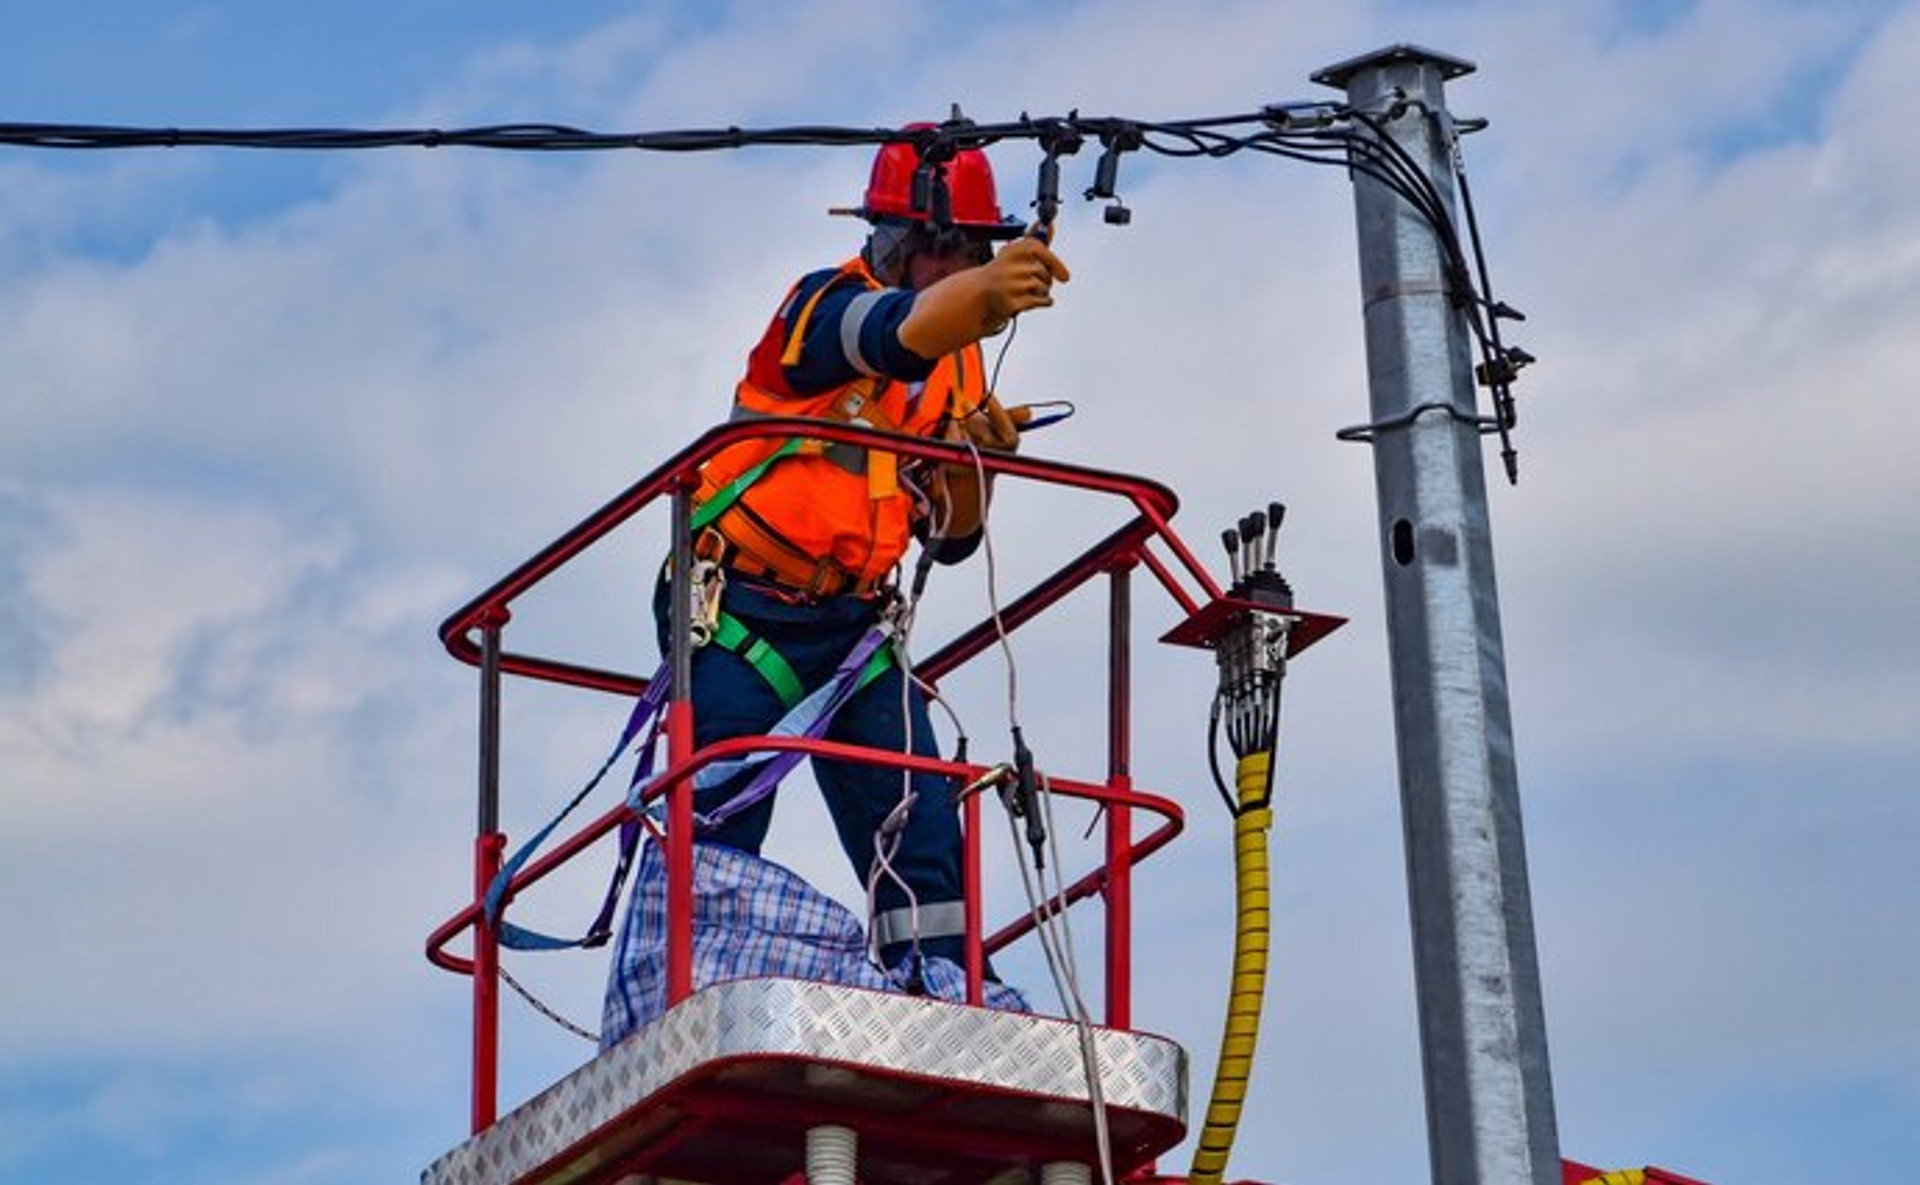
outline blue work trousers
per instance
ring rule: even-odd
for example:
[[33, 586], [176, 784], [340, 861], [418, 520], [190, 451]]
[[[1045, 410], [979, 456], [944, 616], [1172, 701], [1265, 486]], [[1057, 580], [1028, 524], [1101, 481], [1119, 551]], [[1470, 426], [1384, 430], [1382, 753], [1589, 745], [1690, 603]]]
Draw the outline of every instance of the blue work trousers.
[[[954, 921], [964, 897], [961, 830], [948, 779], [916, 773], [911, 781], [917, 796], [890, 864], [922, 910], [922, 954], [963, 961], [965, 935]], [[732, 577], [723, 595], [723, 607], [784, 657], [809, 692], [824, 684], [877, 619], [879, 602], [848, 595], [798, 603], [745, 578]], [[788, 711], [766, 679], [740, 655], [710, 643], [692, 655], [692, 687], [696, 746], [769, 731]], [[904, 781], [901, 769], [814, 757], [811, 764], [843, 848], [861, 884], [866, 884], [874, 863], [876, 833], [902, 797]], [[903, 702], [903, 673], [896, 663], [848, 699], [832, 720], [824, 739], [898, 752], [908, 751], [908, 721], [912, 754], [939, 756], [923, 692], [909, 685]], [[758, 855], [770, 827], [775, 797], [772, 793], [696, 838]], [[704, 814], [717, 809], [752, 780], [750, 770], [722, 785], [696, 793], [695, 810]], [[901, 886], [883, 874], [877, 889], [877, 917], [898, 919], [909, 898]], [[662, 653], [669, 653], [669, 588], [662, 581], [655, 603]], [[881, 947], [882, 962], [892, 968], [911, 951], [910, 941], [894, 941]]]

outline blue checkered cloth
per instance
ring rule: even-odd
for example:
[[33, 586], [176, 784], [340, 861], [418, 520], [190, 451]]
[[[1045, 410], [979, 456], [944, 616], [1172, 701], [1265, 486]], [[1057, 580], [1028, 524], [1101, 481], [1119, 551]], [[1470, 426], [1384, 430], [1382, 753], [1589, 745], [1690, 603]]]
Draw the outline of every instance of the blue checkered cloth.
[[[696, 844], [693, 875], [692, 980], [695, 989], [734, 979], [768, 977], [805, 979], [887, 991], [904, 991], [908, 976], [904, 967], [886, 971], [870, 961], [863, 927], [850, 911], [781, 865], [722, 845]], [[645, 842], [626, 916], [615, 945], [604, 1004], [600, 1045], [604, 1051], [666, 1010], [666, 860], [660, 844]], [[965, 1002], [965, 969], [947, 958], [925, 958], [922, 971], [926, 995], [950, 1001]], [[1029, 1013], [1030, 1005], [1018, 990], [989, 980], [985, 985], [985, 1004], [994, 1008]]]

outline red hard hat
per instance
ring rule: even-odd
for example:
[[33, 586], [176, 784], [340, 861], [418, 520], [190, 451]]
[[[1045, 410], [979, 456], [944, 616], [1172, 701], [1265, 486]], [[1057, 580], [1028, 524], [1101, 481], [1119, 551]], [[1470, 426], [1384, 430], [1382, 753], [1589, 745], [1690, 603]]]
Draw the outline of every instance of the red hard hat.
[[[999, 207], [993, 172], [985, 153], [975, 148], [959, 149], [944, 165], [943, 176], [949, 195], [953, 225], [1016, 235], [1021, 229], [1018, 223], [1005, 220]], [[922, 163], [919, 148], [909, 141], [883, 144], [875, 156], [861, 212], [869, 220], [886, 215], [925, 223], [932, 216], [930, 211], [913, 209], [913, 180]], [[933, 124], [909, 124], [903, 131], [918, 131], [933, 128]]]

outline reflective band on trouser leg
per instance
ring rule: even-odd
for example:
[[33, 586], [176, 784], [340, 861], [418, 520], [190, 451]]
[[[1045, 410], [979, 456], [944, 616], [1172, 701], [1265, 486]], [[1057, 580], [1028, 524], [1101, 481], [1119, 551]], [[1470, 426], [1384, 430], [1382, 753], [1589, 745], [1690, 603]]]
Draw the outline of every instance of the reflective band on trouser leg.
[[[923, 940], [964, 935], [966, 931], [964, 902], [957, 900], [920, 905], [917, 910], [919, 924], [917, 937]], [[911, 907], [899, 907], [877, 913], [871, 922], [874, 945], [882, 949], [895, 944], [910, 941], [916, 937], [913, 923], [917, 912]]]
[[1241, 810], [1235, 819], [1236, 935], [1229, 1004], [1211, 1098], [1190, 1170], [1189, 1181], [1211, 1185], [1221, 1180], [1238, 1125], [1256, 1047], [1263, 999], [1269, 947], [1269, 878], [1267, 840], [1272, 814], [1267, 806], [1247, 810], [1249, 803], [1266, 802], [1270, 787], [1271, 753], [1259, 752], [1241, 758], [1236, 768], [1236, 787]]

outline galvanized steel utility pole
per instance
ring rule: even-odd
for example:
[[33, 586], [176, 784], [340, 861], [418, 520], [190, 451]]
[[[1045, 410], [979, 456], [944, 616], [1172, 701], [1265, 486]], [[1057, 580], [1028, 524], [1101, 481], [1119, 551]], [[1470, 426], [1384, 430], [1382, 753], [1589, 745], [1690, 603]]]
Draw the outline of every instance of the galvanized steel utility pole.
[[[1353, 171], [1372, 423], [1360, 434], [1374, 449], [1431, 1164], [1435, 1185], [1558, 1185], [1561, 1174], [1519, 805], [1468, 324], [1454, 302], [1440, 241], [1424, 218], [1381, 181]], [[1417, 47], [1397, 46], [1329, 67], [1313, 79], [1346, 90], [1351, 106], [1372, 116], [1429, 179], [1453, 217], [1453, 124], [1446, 112], [1443, 83], [1473, 70], [1469, 63]]]

